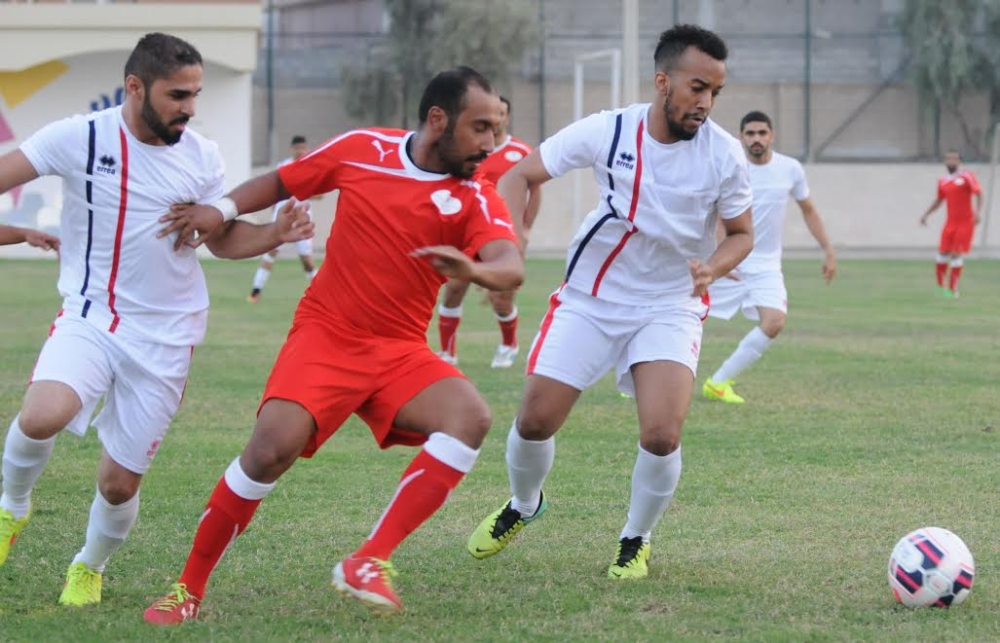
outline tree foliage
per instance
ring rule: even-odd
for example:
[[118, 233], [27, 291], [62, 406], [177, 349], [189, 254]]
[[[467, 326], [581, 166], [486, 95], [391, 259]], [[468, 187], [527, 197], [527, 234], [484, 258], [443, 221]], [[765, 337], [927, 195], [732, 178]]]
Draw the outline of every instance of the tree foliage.
[[988, 132], [972, 128], [961, 109], [961, 99], [968, 95], [985, 93], [990, 103], [991, 122], [1000, 122], [1000, 2], [996, 0], [906, 0], [900, 19], [900, 26], [907, 46], [912, 55], [911, 79], [923, 99], [931, 101], [956, 117], [962, 128], [966, 144], [976, 155], [981, 155]]
[[346, 65], [342, 71], [343, 97], [346, 111], [355, 119], [374, 119], [376, 124], [387, 124], [392, 114], [399, 115], [402, 127], [408, 127], [415, 118], [420, 97], [428, 80], [439, 71], [461, 64], [475, 68], [496, 84], [507, 81], [512, 66], [520, 61], [524, 51], [535, 43], [539, 32], [535, 18], [534, 2], [530, 0], [505, 0], [502, 4], [492, 0], [384, 0], [383, 5], [390, 20], [386, 43], [371, 53], [367, 61]]

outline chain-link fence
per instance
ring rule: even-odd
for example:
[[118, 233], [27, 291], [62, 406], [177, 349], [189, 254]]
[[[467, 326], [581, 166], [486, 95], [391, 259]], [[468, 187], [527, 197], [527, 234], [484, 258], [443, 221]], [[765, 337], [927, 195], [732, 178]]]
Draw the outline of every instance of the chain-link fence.
[[[970, 161], [988, 157], [989, 106], [986, 94], [960, 97], [951, 105], [924, 102], [907, 81], [910, 61], [900, 31], [895, 27], [902, 0], [639, 0], [639, 74], [642, 98], [651, 97], [652, 55], [659, 33], [677, 22], [693, 22], [715, 29], [730, 45], [727, 85], [712, 116], [733, 131], [743, 113], [753, 109], [764, 110], [775, 120], [778, 146], [788, 154], [815, 161], [904, 161], [937, 159], [945, 148], [959, 147]], [[336, 30], [316, 19], [310, 31], [265, 30], [255, 80], [255, 161], [264, 162], [282, 151], [269, 149], [298, 132], [321, 138], [359, 124], [344, 113], [339, 78], [344, 67], [362, 62], [387, 39], [386, 34]], [[513, 128], [526, 140], [537, 142], [572, 120], [573, 72], [578, 55], [622, 46], [622, 3], [603, 0], [534, 0], [545, 36], [523, 56], [501, 88], [514, 102]], [[609, 63], [598, 61], [587, 65], [584, 96], [585, 112], [609, 107]], [[399, 115], [384, 123], [362, 123], [399, 126]]]

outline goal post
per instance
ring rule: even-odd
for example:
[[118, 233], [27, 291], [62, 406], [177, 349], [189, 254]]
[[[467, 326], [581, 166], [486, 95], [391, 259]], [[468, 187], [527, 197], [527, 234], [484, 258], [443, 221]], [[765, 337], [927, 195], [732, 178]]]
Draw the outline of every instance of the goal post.
[[[585, 68], [587, 64], [597, 61], [609, 60], [609, 102], [608, 109], [617, 109], [621, 104], [621, 97], [622, 51], [618, 47], [577, 55], [574, 60], [573, 122], [579, 121], [584, 115], [585, 79]], [[578, 226], [583, 217], [581, 191], [581, 170], [574, 170], [573, 175], [573, 189], [572, 218], [574, 227]]]

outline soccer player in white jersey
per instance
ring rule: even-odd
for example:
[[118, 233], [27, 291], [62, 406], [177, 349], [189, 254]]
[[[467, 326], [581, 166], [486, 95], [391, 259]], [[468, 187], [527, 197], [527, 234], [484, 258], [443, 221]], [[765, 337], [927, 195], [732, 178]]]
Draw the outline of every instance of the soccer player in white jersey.
[[59, 238], [44, 232], [32, 229], [0, 224], [0, 245], [12, 245], [22, 243], [27, 243], [32, 246], [45, 250], [53, 250], [58, 251], [59, 245]]
[[[679, 24], [662, 34], [655, 51], [654, 102], [591, 115], [559, 131], [503, 177], [498, 187], [512, 212], [523, 211], [527, 189], [577, 168], [592, 168], [601, 196], [570, 244], [566, 280], [551, 296], [550, 306], [527, 357], [527, 381], [519, 412], [508, 435], [506, 459], [513, 498], [479, 524], [467, 544], [473, 557], [484, 558], [499, 553], [522, 528], [546, 511], [541, 487], [554, 462], [554, 437], [582, 392], [614, 368], [618, 389], [636, 397], [639, 440], [627, 519], [607, 575], [613, 578], [641, 578], [647, 576], [651, 533], [673, 497], [681, 471], [681, 432], [692, 394], [706, 308], [704, 297], [710, 282], [729, 273], [752, 248], [751, 194], [746, 160], [738, 141], [708, 118], [726, 75], [727, 46], [716, 34], [696, 26]], [[720, 216], [726, 236], [716, 248], [715, 226]]]
[[[280, 250], [276, 248], [270, 252], [263, 255], [253, 278], [252, 291], [246, 300], [250, 303], [256, 303], [260, 298], [261, 293], [268, 280]], [[305, 239], [295, 243], [295, 247], [308, 282], [316, 275], [316, 269], [313, 257], [312, 239]], [[309, 151], [306, 137], [296, 134], [291, 140], [290, 146], [291, 156], [280, 162], [277, 167], [281, 167], [299, 159]], [[274, 206], [272, 218], [277, 219], [281, 210], [285, 206], [285, 201], [281, 201]]]
[[789, 196], [797, 202], [809, 231], [823, 249], [822, 276], [828, 285], [834, 277], [837, 269], [836, 253], [830, 243], [822, 221], [811, 199], [803, 168], [796, 159], [772, 151], [773, 131], [771, 120], [764, 112], [751, 111], [741, 119], [740, 130], [741, 139], [749, 161], [750, 179], [753, 192], [753, 219], [755, 242], [753, 250], [734, 272], [710, 286], [711, 316], [729, 320], [740, 310], [745, 317], [760, 322], [741, 341], [735, 350], [703, 385], [702, 390], [705, 398], [736, 404], [744, 403], [745, 399], [734, 391], [734, 379], [757, 361], [784, 327], [787, 313], [787, 295], [781, 267], [782, 239], [786, 208]]
[[[224, 166], [216, 144], [186, 128], [202, 86], [202, 57], [191, 44], [167, 34], [151, 33], [140, 39], [125, 65], [125, 102], [119, 107], [57, 121], [39, 130], [16, 150], [0, 157], [0, 194], [42, 175], [62, 176], [64, 203], [61, 218], [61, 258], [58, 288], [64, 302], [40, 353], [19, 413], [11, 421], [3, 449], [0, 506], [0, 566], [6, 561], [12, 545], [30, 520], [32, 489], [51, 456], [56, 435], [64, 428], [83, 436], [102, 396], [105, 404], [93, 422], [103, 447], [84, 545], [70, 565], [59, 603], [79, 606], [101, 602], [102, 573], [108, 560], [123, 542], [137, 519], [140, 484], [181, 401], [194, 346], [202, 341], [206, 330], [208, 298], [204, 277], [193, 249], [174, 249], [174, 239], [159, 232], [172, 204], [213, 203], [224, 196]], [[302, 209], [291, 204], [277, 223], [265, 226], [231, 222], [203, 241], [216, 255], [232, 258], [254, 257], [282, 243], [311, 234], [312, 226]]]

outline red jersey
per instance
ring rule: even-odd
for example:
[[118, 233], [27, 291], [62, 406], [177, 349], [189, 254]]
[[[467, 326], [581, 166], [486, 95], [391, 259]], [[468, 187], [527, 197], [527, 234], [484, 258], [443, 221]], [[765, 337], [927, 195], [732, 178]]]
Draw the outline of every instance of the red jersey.
[[971, 224], [975, 218], [972, 205], [972, 195], [981, 194], [981, 188], [974, 174], [966, 169], [941, 177], [938, 182], [937, 199], [946, 201], [947, 211], [947, 224]]
[[415, 133], [398, 130], [374, 128], [351, 131], [331, 140], [295, 163], [279, 167], [279, 175], [288, 192], [301, 200], [339, 189], [336, 214], [327, 244], [324, 263], [301, 301], [295, 317], [318, 316], [366, 335], [424, 341], [440, 287], [446, 281], [426, 260], [409, 256], [412, 251], [423, 246], [442, 245], [456, 246], [472, 258], [489, 241], [504, 239], [517, 243], [507, 207], [490, 182], [480, 182], [480, 172], [470, 180], [418, 169], [408, 154], [407, 143]]
[[531, 146], [512, 136], [508, 135], [507, 139], [495, 148], [481, 164], [479, 169], [489, 181], [496, 184], [502, 175], [532, 151]]

